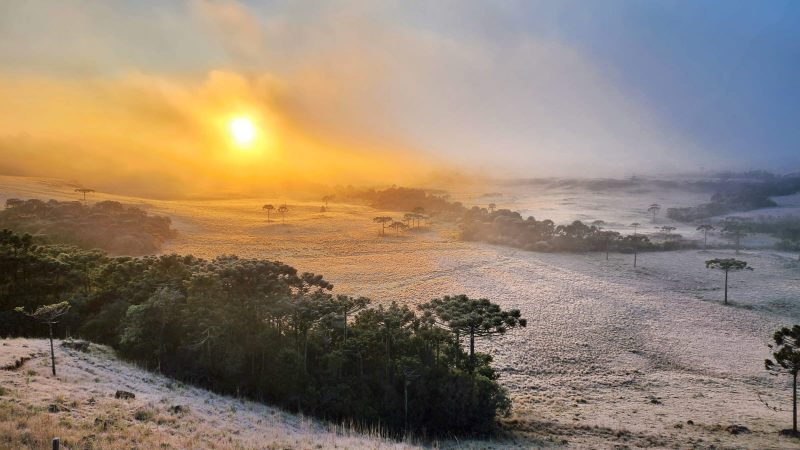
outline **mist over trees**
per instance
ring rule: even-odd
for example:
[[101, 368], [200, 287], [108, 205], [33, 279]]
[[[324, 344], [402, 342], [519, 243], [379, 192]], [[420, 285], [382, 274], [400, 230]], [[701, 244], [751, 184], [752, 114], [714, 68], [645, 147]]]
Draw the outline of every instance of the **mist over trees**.
[[461, 216], [467, 209], [459, 202], [450, 202], [446, 194], [435, 194], [423, 189], [399, 187], [391, 187], [383, 190], [370, 189], [366, 190], [346, 190], [336, 194], [340, 198], [345, 198], [357, 201], [365, 202], [371, 207], [382, 210], [407, 211], [418, 213], [414, 209], [421, 208], [419, 214], [426, 211], [430, 217], [435, 216], [445, 220], [454, 220]]
[[778, 206], [770, 197], [793, 194], [800, 191], [800, 175], [794, 174], [782, 176], [760, 171], [752, 171], [743, 173], [722, 173], [717, 175], [718, 180], [696, 182], [689, 185], [694, 187], [713, 190], [710, 202], [694, 206], [686, 207], [668, 208], [666, 215], [671, 219], [681, 222], [693, 222], [736, 212]]
[[25, 200], [7, 199], [4, 211], [0, 211], [0, 229], [5, 228], [47, 239], [48, 241], [75, 245], [85, 248], [98, 248], [117, 255], [144, 255], [158, 252], [165, 241], [175, 236], [176, 232], [171, 226], [171, 221], [168, 217], [149, 214], [139, 208], [126, 206], [114, 201], [102, 201], [89, 206], [77, 201], [62, 202], [54, 200], [44, 201], [36, 199]]
[[578, 221], [563, 225], [556, 225], [551, 219], [537, 220], [533, 217], [524, 218], [518, 213], [503, 208], [492, 212], [482, 208], [474, 207], [464, 214], [460, 227], [460, 238], [467, 241], [482, 241], [494, 244], [511, 246], [531, 251], [552, 252], [618, 251], [624, 253], [632, 253], [641, 251], [673, 250], [696, 247], [693, 242], [676, 239], [654, 242], [645, 236], [638, 234], [623, 236], [615, 232], [610, 232], [597, 225], [591, 225]]

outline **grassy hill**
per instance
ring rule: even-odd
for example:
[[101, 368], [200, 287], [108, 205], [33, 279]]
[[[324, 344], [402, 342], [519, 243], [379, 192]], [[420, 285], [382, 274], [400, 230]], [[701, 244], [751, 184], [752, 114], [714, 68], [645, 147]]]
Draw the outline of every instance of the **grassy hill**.
[[[287, 449], [292, 448], [407, 449], [415, 446], [383, 439], [375, 433], [359, 434], [258, 403], [218, 395], [173, 381], [117, 360], [109, 348], [92, 344], [86, 352], [65, 348], [56, 343], [58, 376], [50, 375], [48, 342], [44, 340], [22, 339], [0, 339], [0, 449], [48, 449], [53, 437], [59, 437], [64, 447], [71, 449], [183, 449], [187, 448], [222, 449]], [[135, 399], [117, 399], [114, 394], [119, 390], [134, 393]]]

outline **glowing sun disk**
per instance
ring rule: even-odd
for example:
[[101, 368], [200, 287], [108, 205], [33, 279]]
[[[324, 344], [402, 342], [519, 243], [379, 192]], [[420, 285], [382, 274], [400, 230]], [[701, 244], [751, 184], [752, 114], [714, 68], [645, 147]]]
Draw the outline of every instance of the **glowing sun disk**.
[[254, 141], [256, 133], [256, 129], [253, 123], [249, 118], [243, 117], [233, 118], [229, 123], [229, 130], [231, 137], [236, 145], [240, 147], [245, 147], [249, 145]]

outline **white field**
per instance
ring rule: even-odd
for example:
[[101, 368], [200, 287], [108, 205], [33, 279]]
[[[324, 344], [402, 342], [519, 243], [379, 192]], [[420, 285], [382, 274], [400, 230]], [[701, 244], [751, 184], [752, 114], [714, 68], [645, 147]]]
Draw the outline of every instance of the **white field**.
[[[522, 438], [516, 442], [524, 447], [566, 442], [569, 447], [759, 448], [800, 448], [800, 442], [777, 436], [777, 431], [790, 425], [791, 396], [787, 378], [770, 377], [762, 368], [771, 334], [778, 327], [800, 321], [800, 266], [796, 255], [764, 249], [744, 251], [742, 255], [756, 270], [731, 275], [731, 305], [722, 306], [721, 273], [703, 268], [705, 259], [734, 256], [727, 250], [648, 253], [640, 255], [640, 267], [633, 269], [630, 256], [613, 254], [608, 262], [602, 254], [542, 254], [501, 247], [455, 241], [453, 227], [435, 223], [430, 231], [381, 237], [371, 217], [384, 214], [366, 207], [333, 203], [329, 212], [319, 213], [319, 204], [289, 202], [286, 224], [268, 223], [260, 208], [263, 203], [282, 204], [282, 199], [179, 202], [113, 198], [171, 216], [181, 235], [167, 246], [166, 252], [192, 253], [206, 257], [227, 253], [282, 260], [306, 271], [323, 273], [339, 293], [368, 296], [379, 302], [397, 301], [414, 304], [442, 295], [461, 293], [489, 298], [505, 307], [521, 309], [530, 325], [490, 342], [479, 341], [479, 350], [490, 350], [516, 405], [510, 422]], [[656, 197], [652, 192], [627, 192], [614, 202], [614, 193], [605, 193], [603, 202], [585, 199], [595, 193], [570, 192], [561, 205], [525, 204], [518, 194], [508, 205], [540, 219], [551, 217], [559, 223], [580, 218], [587, 203], [604, 205], [584, 219], [600, 218], [612, 223], [649, 222], [645, 208], [654, 201], [665, 207], [690, 205], [707, 200], [707, 195], [677, 192]], [[76, 198], [68, 186], [7, 177], [0, 179], [0, 200], [4, 197]], [[733, 435], [724, 429], [733, 424], [747, 426], [752, 433]], [[113, 197], [97, 193], [93, 200]], [[562, 194], [542, 193], [556, 200]], [[492, 201], [503, 207], [503, 196]], [[782, 409], [774, 412], [764, 402]], [[667, 223], [661, 216], [655, 225]]]

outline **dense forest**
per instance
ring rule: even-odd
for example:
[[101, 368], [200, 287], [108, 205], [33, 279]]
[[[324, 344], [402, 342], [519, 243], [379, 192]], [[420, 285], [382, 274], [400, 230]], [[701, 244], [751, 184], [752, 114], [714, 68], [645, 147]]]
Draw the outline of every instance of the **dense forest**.
[[371, 207], [382, 210], [411, 211], [417, 208], [422, 208], [432, 216], [444, 220], [455, 220], [465, 212], [466, 208], [459, 202], [450, 202], [447, 194], [430, 192], [424, 189], [400, 187], [391, 187], [386, 189], [378, 190], [373, 189], [363, 190], [343, 190], [336, 195], [339, 198], [365, 202]]
[[98, 248], [115, 255], [141, 255], [157, 253], [164, 241], [174, 236], [175, 232], [168, 217], [151, 215], [136, 207], [125, 206], [115, 201], [101, 201], [90, 206], [77, 201], [62, 202], [54, 200], [44, 201], [36, 199], [23, 200], [15, 199], [8, 199], [4, 210], [0, 211], [0, 229], [5, 228], [39, 237], [43, 237], [48, 241], [75, 245], [85, 248]]
[[800, 175], [793, 174], [783, 176], [775, 175], [767, 172], [756, 171], [738, 174], [734, 173], [724, 173], [718, 175], [719, 180], [699, 182], [697, 184], [713, 191], [710, 202], [690, 207], [667, 208], [667, 217], [680, 222], [692, 222], [731, 213], [778, 206], [770, 197], [795, 194], [800, 191]]
[[655, 242], [641, 234], [623, 235], [617, 232], [603, 229], [601, 224], [586, 224], [578, 220], [566, 225], [557, 225], [549, 219], [537, 220], [533, 217], [523, 218], [519, 213], [505, 209], [490, 211], [484, 208], [474, 207], [465, 213], [461, 223], [460, 238], [467, 241], [482, 241], [494, 244], [510, 246], [532, 251], [552, 252], [614, 251], [626, 253], [637, 251], [674, 250], [696, 247], [695, 242], [683, 240], [679, 234], [665, 232], [663, 242]]
[[[445, 297], [424, 305], [417, 311], [395, 304], [373, 306], [368, 299], [331, 294], [332, 285], [321, 276], [302, 272], [280, 262], [224, 256], [209, 261], [189, 256], [108, 257], [103, 253], [66, 245], [36, 245], [30, 236], [0, 231], [0, 336], [32, 336], [45, 334], [45, 327], [13, 308], [20, 307], [29, 312], [40, 306], [66, 301], [72, 306], [56, 327], [56, 335], [78, 337], [112, 346], [124, 357], [170, 376], [224, 393], [249, 397], [326, 419], [379, 428], [399, 434], [409, 432], [425, 436], [448, 434], [483, 434], [492, 431], [496, 416], [508, 412], [511, 405], [487, 354], [476, 352], [474, 342], [526, 324], [516, 310], [504, 311], [487, 300], [474, 300], [463, 296]], [[461, 342], [469, 343], [465, 352]]]

